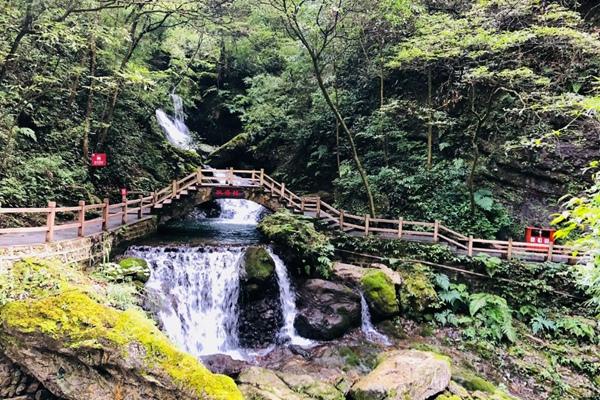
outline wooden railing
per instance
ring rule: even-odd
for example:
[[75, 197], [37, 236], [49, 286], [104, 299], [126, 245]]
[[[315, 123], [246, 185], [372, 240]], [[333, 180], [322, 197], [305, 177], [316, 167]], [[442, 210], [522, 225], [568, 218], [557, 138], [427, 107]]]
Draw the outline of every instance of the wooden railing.
[[440, 221], [428, 222], [411, 221], [400, 218], [396, 219], [372, 218], [368, 215], [362, 216], [356, 215], [337, 209], [316, 196], [299, 196], [261, 170], [237, 170], [232, 168], [219, 170], [201, 168], [180, 180], [173, 180], [167, 187], [144, 196], [129, 200], [125, 198], [120, 204], [110, 204], [107, 198], [103, 203], [88, 205], [82, 201], [75, 207], [57, 207], [55, 202], [49, 202], [47, 207], [39, 208], [0, 208], [0, 214], [36, 214], [44, 216], [46, 223], [41, 226], [12, 228], [0, 228], [0, 235], [39, 233], [44, 231], [46, 242], [54, 241], [54, 232], [76, 228], [78, 237], [84, 237], [89, 226], [93, 224], [101, 225], [101, 231], [108, 231], [112, 225], [119, 226], [127, 224], [130, 216], [134, 215], [138, 220], [155, 209], [159, 209], [202, 187], [220, 187], [259, 188], [275, 197], [286, 207], [311, 216], [349, 233], [367, 236], [372, 235], [390, 239], [399, 239], [437, 243], [445, 243], [454, 249], [456, 253], [472, 256], [482, 253], [508, 259], [517, 258], [526, 258], [535, 261], [553, 260], [575, 262], [579, 260], [571, 248], [559, 245], [544, 245], [513, 241], [486, 240], [464, 235], [445, 226]]

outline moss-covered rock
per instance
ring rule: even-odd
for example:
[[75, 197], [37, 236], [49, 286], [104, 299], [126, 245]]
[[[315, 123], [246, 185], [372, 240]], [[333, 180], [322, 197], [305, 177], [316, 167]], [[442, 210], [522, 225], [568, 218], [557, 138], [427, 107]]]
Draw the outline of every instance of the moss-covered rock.
[[262, 247], [254, 246], [256, 247], [249, 247], [245, 252], [244, 257], [245, 279], [249, 281], [264, 282], [270, 279], [273, 275], [275, 268], [275, 263], [274, 261], [266, 249]]
[[123, 277], [130, 277], [134, 280], [144, 283], [146, 283], [150, 276], [150, 269], [146, 260], [139, 258], [131, 257], [121, 259], [118, 263], [122, 271]]
[[426, 309], [438, 300], [437, 293], [429, 275], [429, 270], [421, 264], [416, 264], [399, 269], [403, 282], [400, 294], [400, 302], [404, 311], [412, 315], [420, 315]]
[[223, 168], [231, 166], [233, 161], [239, 161], [248, 151], [250, 142], [252, 138], [248, 133], [241, 133], [236, 136], [212, 152], [208, 157], [208, 163], [215, 168]]
[[382, 271], [375, 270], [371, 270], [364, 275], [361, 280], [361, 287], [368, 305], [373, 315], [380, 319], [392, 317], [399, 312], [398, 300], [396, 294], [395, 286], [389, 276]]
[[[26, 368], [56, 395], [70, 399], [77, 398], [108, 399], [120, 392], [124, 398], [130, 397], [165, 400], [203, 398], [226, 400], [243, 398], [231, 378], [212, 374], [193, 357], [176, 349], [145, 315], [138, 310], [118, 311], [94, 301], [88, 294], [78, 290], [70, 290], [59, 294], [40, 299], [11, 302], [0, 309], [0, 322], [2, 330], [0, 341], [7, 356]], [[57, 381], [56, 372], [60, 369], [61, 377]]]
[[470, 372], [458, 369], [460, 370], [453, 371], [453, 380], [454, 380], [463, 387], [470, 392], [472, 397], [496, 400], [514, 400], [515, 398], [502, 390], [492, 383]]

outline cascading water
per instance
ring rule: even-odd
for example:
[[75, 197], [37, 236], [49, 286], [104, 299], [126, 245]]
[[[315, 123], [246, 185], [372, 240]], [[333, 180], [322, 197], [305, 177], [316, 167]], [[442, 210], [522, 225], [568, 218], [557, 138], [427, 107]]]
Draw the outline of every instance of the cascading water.
[[377, 331], [373, 325], [372, 322], [371, 316], [367, 302], [362, 292], [361, 293], [361, 329], [365, 336], [369, 341], [382, 344], [387, 346], [391, 345], [389, 338]]
[[226, 199], [219, 199], [215, 201], [219, 206], [221, 210], [221, 214], [219, 218], [220, 222], [233, 224], [246, 225], [256, 225], [258, 222], [265, 209], [260, 205], [251, 201], [246, 200]]
[[296, 306], [296, 297], [290, 281], [286, 266], [279, 256], [276, 255], [270, 247], [268, 250], [275, 263], [275, 270], [280, 292], [280, 299], [284, 321], [279, 335], [282, 341], [289, 341], [292, 345], [296, 345], [306, 347], [313, 345], [313, 342], [298, 335], [294, 327], [294, 321], [297, 313]]
[[173, 102], [174, 114], [172, 118], [162, 110], [157, 108], [156, 113], [156, 117], [159, 124], [163, 130], [167, 138], [171, 144], [181, 149], [190, 150], [192, 145], [192, 141], [189, 130], [185, 123], [185, 115], [183, 109], [183, 103], [181, 97], [173, 93], [171, 96]]
[[151, 276], [147, 284], [147, 289], [156, 309], [158, 317], [167, 335], [184, 350], [197, 356], [217, 354], [227, 354], [237, 359], [242, 359], [237, 338], [237, 301], [239, 293], [240, 265], [243, 253], [240, 247], [223, 248], [213, 247], [193, 248], [179, 247], [175, 248], [153, 247], [133, 247], [128, 250], [128, 255], [145, 259], [151, 268]]

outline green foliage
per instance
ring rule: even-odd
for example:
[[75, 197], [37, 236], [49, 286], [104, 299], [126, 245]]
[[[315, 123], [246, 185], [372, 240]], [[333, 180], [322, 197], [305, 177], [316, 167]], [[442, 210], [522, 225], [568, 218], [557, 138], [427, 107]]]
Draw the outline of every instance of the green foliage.
[[296, 216], [285, 210], [268, 216], [261, 221], [258, 228], [268, 239], [285, 248], [290, 252], [293, 259], [298, 260], [300, 265], [307, 275], [316, 275], [324, 277], [328, 277], [331, 271], [334, 248], [326, 235], [317, 231], [310, 218]]
[[512, 311], [505, 299], [493, 294], [485, 293], [475, 293], [470, 296], [469, 312], [473, 320], [473, 327], [469, 332], [484, 338], [500, 341], [505, 338], [512, 342], [517, 341], [517, 334], [513, 326]]

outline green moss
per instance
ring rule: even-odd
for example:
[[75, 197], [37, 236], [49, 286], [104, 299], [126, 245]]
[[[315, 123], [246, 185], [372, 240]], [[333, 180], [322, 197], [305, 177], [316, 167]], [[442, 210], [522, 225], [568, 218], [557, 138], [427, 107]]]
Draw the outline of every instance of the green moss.
[[265, 248], [259, 247], [249, 247], [244, 254], [244, 263], [247, 279], [252, 280], [264, 281], [272, 276], [275, 268], [275, 264], [274, 261]]
[[361, 283], [362, 289], [366, 300], [372, 310], [377, 314], [385, 317], [394, 315], [398, 313], [399, 307], [394, 284], [388, 275], [381, 271], [376, 270], [367, 272], [362, 278]]
[[436, 397], [435, 400], [462, 400], [462, 398], [456, 395], [449, 393], [445, 393]]
[[438, 300], [437, 293], [433, 284], [428, 275], [428, 269], [424, 266], [420, 264], [415, 264], [407, 270], [399, 270], [403, 280], [403, 285], [400, 293], [401, 303], [407, 312], [414, 314], [420, 314], [433, 303]]
[[147, 263], [145, 259], [131, 257], [120, 260], [118, 265], [121, 267], [124, 276], [131, 276], [133, 279], [144, 283], [147, 282], [150, 276], [150, 270]]
[[38, 300], [31, 300], [12, 302], [4, 306], [0, 311], [0, 321], [7, 328], [25, 333], [41, 333], [62, 342], [66, 346], [74, 348], [83, 347], [99, 347], [112, 344], [125, 349], [131, 343], [139, 343], [146, 351], [145, 361], [148, 367], [160, 367], [176, 382], [189, 388], [200, 396], [206, 395], [214, 399], [243, 399], [231, 378], [212, 374], [193, 357], [177, 350], [143, 313], [136, 310], [118, 311], [94, 301], [87, 294], [77, 290], [72, 290]]

